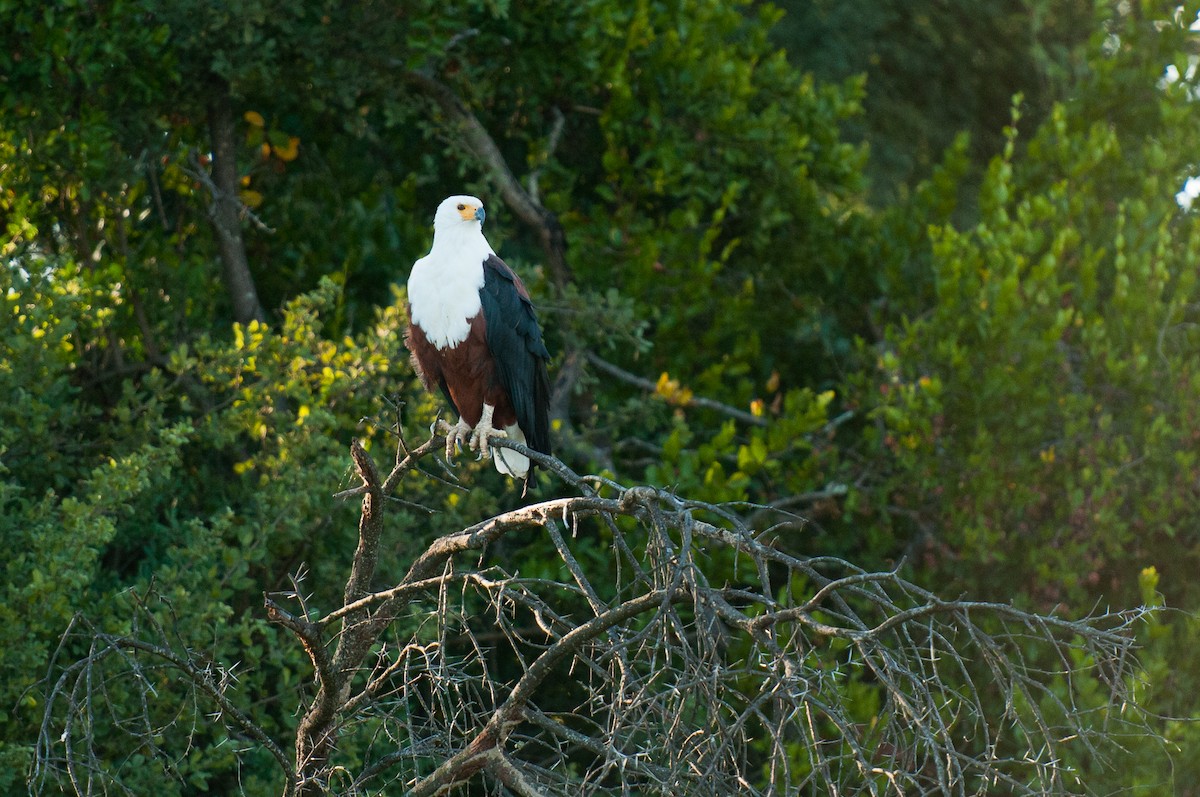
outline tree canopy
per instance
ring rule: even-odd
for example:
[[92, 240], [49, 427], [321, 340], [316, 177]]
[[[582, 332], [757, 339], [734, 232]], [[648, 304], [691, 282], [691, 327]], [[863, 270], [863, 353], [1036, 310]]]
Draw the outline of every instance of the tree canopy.
[[[1196, 321], [1200, 208], [1181, 207], [1174, 195], [1198, 171], [1194, 2], [787, 2], [780, 5], [722, 0], [426, 3], [243, 2], [227, 8], [188, 1], [0, 2], [0, 297], [0, 536], [9, 548], [0, 603], [0, 791], [21, 789], [38, 761], [59, 760], [37, 740], [64, 718], [53, 688], [93, 641], [165, 630], [177, 646], [238, 674], [229, 700], [269, 734], [287, 736], [312, 698], [313, 662], [263, 607], [262, 593], [294, 590], [298, 571], [314, 606], [339, 608], [358, 540], [356, 507], [330, 497], [357, 484], [346, 455], [353, 439], [382, 462], [401, 432], [428, 427], [439, 405], [421, 391], [403, 350], [404, 286], [410, 264], [427, 250], [436, 202], [455, 192], [485, 197], [489, 241], [531, 286], [553, 355], [555, 449], [574, 471], [715, 507], [790, 559], [830, 556], [933, 593], [1082, 618], [1094, 607], [1165, 607], [1137, 626], [1140, 670], [1119, 672], [1146, 725], [1103, 757], [1087, 745], [1063, 747], [1062, 776], [1047, 792], [1159, 794], [1200, 779], [1194, 726], [1176, 719], [1195, 715], [1197, 586]], [[185, 740], [100, 747], [91, 777], [141, 793], [279, 793], [269, 749], [250, 752], [220, 724], [173, 727], [136, 678], [105, 682], [109, 730], [139, 713]], [[407, 481], [382, 530], [377, 573], [393, 584], [431, 541], [523, 506], [518, 487], [472, 462], [450, 476]], [[811, 652], [852, 721], [866, 726], [888, 715], [888, 684], [854, 671], [835, 644]], [[523, 578], [570, 582], [561, 546], [537, 531], [497, 540], [483, 555]], [[1049, 701], [1072, 702], [1094, 729], [1112, 717], [1103, 699], [1055, 676], [1086, 658], [1027, 661]], [[599, 525], [570, 548], [589, 573], [620, 567], [606, 553], [612, 530]], [[45, 793], [82, 790], [74, 772], [40, 769], [32, 785]], [[1009, 711], [1003, 691], [979, 694], [980, 713]], [[736, 555], [704, 572], [739, 584]], [[573, 491], [544, 473], [539, 499]], [[887, 793], [888, 785], [864, 776], [861, 793]], [[420, 618], [404, 617], [396, 634], [416, 633]]]

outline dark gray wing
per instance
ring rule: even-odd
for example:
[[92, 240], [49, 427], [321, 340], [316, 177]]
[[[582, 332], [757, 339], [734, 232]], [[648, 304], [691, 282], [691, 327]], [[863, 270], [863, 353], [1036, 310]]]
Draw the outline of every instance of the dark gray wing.
[[501, 385], [509, 395], [520, 427], [525, 434], [530, 448], [546, 454], [551, 454], [549, 422], [550, 385], [547, 368], [549, 356], [535, 312], [527, 290], [513, 270], [493, 253], [484, 263], [484, 286], [480, 293], [486, 329], [487, 344], [496, 364], [497, 375]]

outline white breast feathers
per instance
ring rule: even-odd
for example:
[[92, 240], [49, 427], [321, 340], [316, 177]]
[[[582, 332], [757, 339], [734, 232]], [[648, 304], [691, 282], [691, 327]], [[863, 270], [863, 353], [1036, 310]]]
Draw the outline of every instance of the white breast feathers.
[[421, 328], [432, 344], [439, 349], [456, 346], [466, 339], [470, 327], [469, 320], [481, 311], [479, 292], [484, 282], [483, 260], [488, 253], [470, 252], [449, 256], [435, 247], [430, 254], [414, 263], [408, 282], [408, 294], [412, 322]]

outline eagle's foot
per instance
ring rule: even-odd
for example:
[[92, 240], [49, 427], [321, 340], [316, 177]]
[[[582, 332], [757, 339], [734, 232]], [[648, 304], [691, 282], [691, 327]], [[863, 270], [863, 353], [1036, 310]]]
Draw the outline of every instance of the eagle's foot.
[[477, 461], [491, 457], [490, 446], [490, 440], [499, 437], [507, 437], [505, 430], [493, 428], [492, 422], [494, 406], [484, 403], [480, 420], [475, 426], [469, 437], [468, 444], [471, 450], [478, 452]]
[[471, 434], [468, 443], [471, 449], [478, 452], [477, 461], [490, 458], [491, 454], [490, 440], [508, 436], [506, 431], [492, 427], [490, 423], [486, 424], [480, 422]]
[[443, 419], [438, 419], [435, 426], [446, 435], [445, 456], [448, 463], [452, 463], [457, 451], [461, 449], [461, 442], [467, 440], [469, 445], [474, 449], [470, 442], [472, 435], [472, 429], [461, 417], [456, 424], [452, 425]]

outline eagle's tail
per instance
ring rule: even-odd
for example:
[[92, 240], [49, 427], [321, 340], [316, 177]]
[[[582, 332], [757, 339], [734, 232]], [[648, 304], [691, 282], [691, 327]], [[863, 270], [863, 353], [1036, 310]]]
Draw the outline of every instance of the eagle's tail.
[[[503, 474], [518, 479], [523, 479], [527, 476], [530, 466], [530, 461], [528, 457], [510, 449], [496, 446], [492, 452], [495, 465], [498, 471]], [[505, 431], [508, 439], [523, 445], [527, 444], [525, 435], [516, 423], [505, 427]]]

